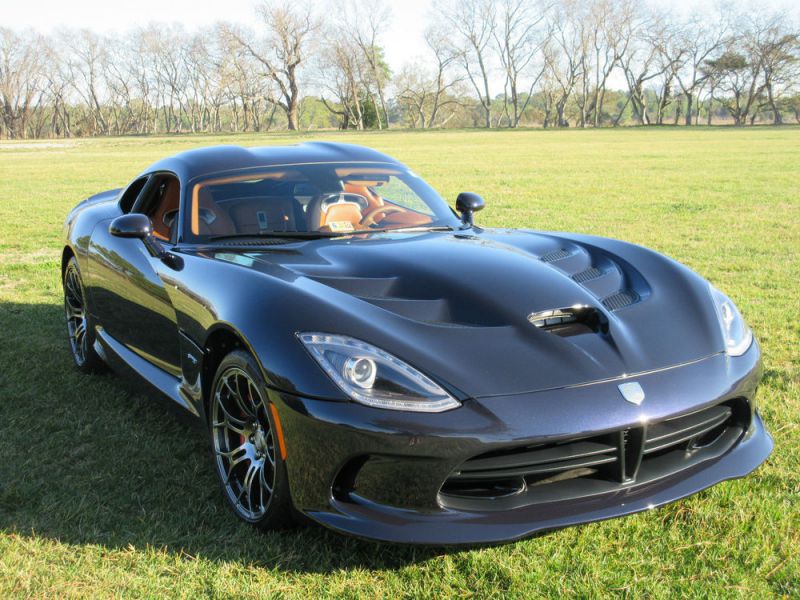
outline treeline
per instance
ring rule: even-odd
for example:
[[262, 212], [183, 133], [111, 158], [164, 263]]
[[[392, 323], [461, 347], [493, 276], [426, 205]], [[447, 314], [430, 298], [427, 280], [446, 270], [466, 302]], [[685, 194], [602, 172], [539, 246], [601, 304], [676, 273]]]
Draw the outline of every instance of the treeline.
[[225, 132], [331, 128], [352, 129], [470, 127], [593, 127], [635, 124], [737, 124], [800, 122], [800, 27], [786, 15], [767, 8], [742, 8], [680, 17], [632, 0], [443, 0], [436, 2], [423, 28], [427, 53], [393, 70], [386, 63], [382, 43], [392, 15], [386, 0], [342, 0], [322, 8], [309, 0], [267, 1], [257, 7], [257, 25], [251, 29], [223, 22], [193, 33], [177, 25], [155, 24], [113, 37], [86, 30], [64, 30], [47, 36], [0, 27], [0, 138], [32, 138], [198, 132]]

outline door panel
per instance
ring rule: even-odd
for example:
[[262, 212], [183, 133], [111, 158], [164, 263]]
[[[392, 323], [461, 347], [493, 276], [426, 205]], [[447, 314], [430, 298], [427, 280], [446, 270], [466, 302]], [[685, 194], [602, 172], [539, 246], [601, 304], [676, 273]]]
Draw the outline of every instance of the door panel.
[[178, 327], [176, 315], [159, 273], [163, 269], [168, 269], [159, 259], [151, 256], [141, 240], [115, 237], [108, 232], [108, 223], [100, 223], [93, 232], [89, 248], [89, 264], [87, 281], [91, 288], [92, 308], [101, 326], [112, 336], [131, 350], [160, 368], [176, 376], [180, 376], [180, 361]]

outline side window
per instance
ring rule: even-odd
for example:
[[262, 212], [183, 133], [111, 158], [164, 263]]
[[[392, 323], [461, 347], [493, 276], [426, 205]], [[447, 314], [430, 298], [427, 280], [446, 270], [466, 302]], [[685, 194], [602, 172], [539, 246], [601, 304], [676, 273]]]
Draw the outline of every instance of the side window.
[[434, 214], [431, 209], [407, 184], [397, 177], [390, 176], [389, 181], [374, 190], [383, 197], [383, 199], [399, 206], [430, 216]]
[[129, 213], [133, 207], [138, 196], [144, 187], [149, 177], [145, 176], [138, 179], [131, 183], [123, 193], [119, 201], [119, 206], [123, 213]]
[[144, 195], [136, 203], [135, 209], [140, 212], [150, 217], [154, 235], [164, 241], [176, 241], [179, 204], [180, 204], [180, 186], [178, 178], [169, 174], [156, 175], [144, 191]]

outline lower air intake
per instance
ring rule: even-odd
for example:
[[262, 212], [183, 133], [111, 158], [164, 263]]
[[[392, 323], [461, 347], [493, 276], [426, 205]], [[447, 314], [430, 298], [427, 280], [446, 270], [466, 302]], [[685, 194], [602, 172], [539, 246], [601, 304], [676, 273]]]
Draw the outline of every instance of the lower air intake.
[[644, 483], [672, 475], [699, 463], [719, 457], [735, 445], [749, 425], [750, 411], [745, 399], [737, 399], [701, 410], [640, 427], [627, 428], [597, 436], [569, 439], [553, 443], [502, 449], [475, 457], [464, 462], [447, 478], [440, 491], [440, 502], [445, 506], [466, 510], [505, 510], [526, 505], [586, 497], [615, 491], [624, 486]]

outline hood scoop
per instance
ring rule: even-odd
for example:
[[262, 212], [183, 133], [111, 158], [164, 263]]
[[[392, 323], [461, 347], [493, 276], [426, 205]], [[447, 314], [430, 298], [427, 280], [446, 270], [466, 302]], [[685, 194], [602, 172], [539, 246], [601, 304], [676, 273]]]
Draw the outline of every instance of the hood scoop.
[[604, 314], [593, 307], [585, 305], [576, 305], [576, 306], [540, 311], [528, 315], [528, 321], [537, 328], [562, 337], [568, 337], [585, 333], [608, 333], [608, 321]]

